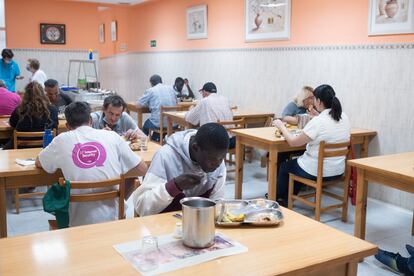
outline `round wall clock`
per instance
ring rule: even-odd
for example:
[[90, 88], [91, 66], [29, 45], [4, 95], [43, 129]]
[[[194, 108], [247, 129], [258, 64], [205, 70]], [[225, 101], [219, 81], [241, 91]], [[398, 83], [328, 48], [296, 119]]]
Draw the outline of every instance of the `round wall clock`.
[[63, 24], [47, 24], [41, 23], [40, 26], [40, 33], [41, 43], [44, 44], [65, 44], [65, 25]]

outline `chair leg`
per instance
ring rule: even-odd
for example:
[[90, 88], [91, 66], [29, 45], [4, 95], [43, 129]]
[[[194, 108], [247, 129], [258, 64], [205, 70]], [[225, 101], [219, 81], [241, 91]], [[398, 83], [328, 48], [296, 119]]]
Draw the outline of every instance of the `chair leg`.
[[318, 185], [316, 189], [315, 200], [315, 220], [320, 221], [321, 209], [321, 205], [322, 189], [321, 185]]
[[349, 194], [350, 176], [351, 172], [351, 168], [349, 167], [347, 167], [346, 173], [344, 181], [343, 207], [342, 210], [342, 220], [343, 222], [347, 222], [348, 216], [348, 208]]
[[20, 210], [19, 193], [19, 189], [14, 189], [14, 201], [15, 205], [16, 213], [19, 214]]
[[288, 195], [288, 209], [292, 209], [293, 207], [293, 198], [294, 184], [293, 178], [290, 174], [289, 176], [289, 180]]

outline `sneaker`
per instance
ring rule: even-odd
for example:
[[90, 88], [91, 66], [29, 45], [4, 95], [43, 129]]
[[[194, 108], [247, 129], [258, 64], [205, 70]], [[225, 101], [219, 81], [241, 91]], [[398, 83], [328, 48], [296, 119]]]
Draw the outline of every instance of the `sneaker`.
[[378, 253], [375, 256], [376, 259], [385, 265], [393, 270], [393, 271], [401, 273], [405, 273], [407, 269], [407, 262], [408, 258], [406, 258], [402, 257], [399, 253], [395, 253], [379, 249]]

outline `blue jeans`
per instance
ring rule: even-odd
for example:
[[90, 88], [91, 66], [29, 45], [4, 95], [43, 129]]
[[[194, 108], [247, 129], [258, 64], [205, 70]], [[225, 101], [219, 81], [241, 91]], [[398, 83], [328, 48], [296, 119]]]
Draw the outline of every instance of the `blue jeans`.
[[236, 138], [234, 135], [233, 137], [229, 139], [229, 149], [234, 149], [236, 145]]
[[[158, 129], [159, 129], [159, 126], [157, 126], [150, 121], [150, 119], [147, 119], [144, 124], [142, 129], [144, 133], [148, 136], [151, 130]], [[160, 141], [160, 137], [159, 133], [156, 133], [154, 132], [151, 137], [152, 140], [157, 142]]]
[[[287, 208], [288, 200], [289, 178], [289, 173], [292, 173], [298, 176], [312, 180], [316, 180], [316, 176], [309, 174], [301, 168], [298, 164], [297, 159], [293, 159], [285, 162], [280, 165], [277, 181], [277, 193], [276, 198], [279, 204]], [[297, 195], [300, 191], [304, 185], [296, 182], [294, 184], [294, 194]], [[323, 180], [328, 181], [333, 180], [340, 177], [342, 175], [337, 175], [339, 176], [324, 177]]]

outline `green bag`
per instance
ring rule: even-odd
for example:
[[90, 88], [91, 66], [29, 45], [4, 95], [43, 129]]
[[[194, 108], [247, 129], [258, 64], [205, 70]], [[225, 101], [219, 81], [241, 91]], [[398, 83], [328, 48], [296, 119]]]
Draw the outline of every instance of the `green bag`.
[[47, 191], [43, 198], [43, 205], [44, 211], [53, 214], [56, 218], [57, 224], [59, 229], [64, 228], [69, 228], [69, 210], [70, 188], [70, 181], [66, 180], [65, 182], [65, 186], [62, 186], [58, 183], [54, 183]]

